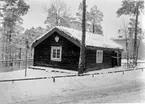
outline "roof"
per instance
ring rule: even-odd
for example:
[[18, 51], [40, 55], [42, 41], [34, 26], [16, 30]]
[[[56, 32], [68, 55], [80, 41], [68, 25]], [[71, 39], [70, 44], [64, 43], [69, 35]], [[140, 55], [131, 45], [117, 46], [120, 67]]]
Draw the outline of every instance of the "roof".
[[[62, 36], [64, 36], [68, 39], [72, 38], [71, 39], [74, 41], [71, 41], [77, 44], [79, 41], [79, 47], [80, 45], [80, 44], [82, 33], [81, 31], [74, 29], [61, 26], [56, 26], [39, 37], [33, 42], [32, 47], [33, 48], [43, 41], [45, 39], [49, 37], [52, 33], [56, 32], [56, 31], [60, 33], [60, 35], [65, 34]], [[108, 48], [118, 49], [122, 49], [124, 48], [120, 45], [109, 39], [105, 40], [104, 37], [104, 36], [96, 34], [90, 33], [91, 32], [86, 32], [86, 41], [85, 43], [86, 47], [90, 47], [89, 46], [93, 47]]]

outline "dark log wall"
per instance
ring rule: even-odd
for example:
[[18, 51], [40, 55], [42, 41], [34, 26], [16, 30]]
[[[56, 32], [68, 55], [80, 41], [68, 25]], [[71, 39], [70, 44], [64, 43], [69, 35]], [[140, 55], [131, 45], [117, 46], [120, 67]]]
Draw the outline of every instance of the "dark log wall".
[[[34, 52], [34, 65], [37, 66], [51, 66], [55, 67], [64, 68], [70, 69], [77, 70], [79, 58], [79, 54], [80, 50], [78, 46], [75, 45], [69, 41], [65, 38], [61, 36], [57, 33], [56, 32], [53, 34], [38, 45], [35, 47]], [[62, 58], [61, 62], [53, 61], [51, 61], [51, 46], [61, 46], [62, 48]], [[56, 35], [59, 36], [59, 40], [57, 43], [54, 38], [55, 38]]]
[[[64, 37], [60, 35], [56, 32], [54, 33], [34, 48], [34, 65], [37, 66], [50, 66], [54, 67], [61, 68], [69, 69], [78, 70], [79, 56], [80, 52], [80, 48], [68, 40]], [[88, 49], [87, 47], [86, 52], [86, 65], [87, 71], [92, 70], [96, 70], [100, 69], [113, 67], [116, 66], [120, 66], [121, 64], [121, 51], [117, 50], [119, 51], [120, 60], [119, 58], [119, 64], [115, 63], [117, 62], [117, 59], [116, 58], [112, 58], [112, 56], [116, 56], [115, 51], [116, 50], [110, 49], [102, 49], [103, 51], [103, 63], [96, 63], [96, 50], [98, 49]], [[61, 46], [62, 48], [62, 58], [61, 62], [55, 61], [51, 61], [51, 46]], [[59, 41], [57, 43], [55, 40], [55, 36], [57, 36], [59, 37]], [[100, 47], [99, 50], [101, 50]]]
[[[106, 50], [108, 49], [103, 50], [103, 62], [101, 63], [96, 63], [96, 50], [91, 49], [87, 49], [86, 52], [86, 65], [87, 71], [96, 70], [106, 68], [110, 68], [118, 65], [114, 65], [115, 62], [116, 64], [117, 59], [113, 59], [112, 57], [114, 54], [114, 50]], [[121, 65], [121, 57], [120, 59], [118, 67], [119, 66]], [[120, 54], [121, 56], [121, 53]]]

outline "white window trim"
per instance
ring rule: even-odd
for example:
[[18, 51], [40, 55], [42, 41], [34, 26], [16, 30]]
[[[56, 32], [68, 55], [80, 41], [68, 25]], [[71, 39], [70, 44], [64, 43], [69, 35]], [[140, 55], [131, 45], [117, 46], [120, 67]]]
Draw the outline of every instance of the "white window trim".
[[117, 66], [119, 63], [119, 52], [117, 51], [114, 52], [118, 55], [116, 57], [117, 59]]
[[[60, 46], [51, 46], [51, 61], [61, 61], [62, 57], [62, 47]], [[55, 50], [53, 49], [60, 50], [60, 57], [59, 58], [55, 57], [53, 57], [53, 50]], [[57, 50], [56, 52], [56, 56], [57, 56]]]
[[103, 63], [103, 50], [96, 50], [96, 63]]

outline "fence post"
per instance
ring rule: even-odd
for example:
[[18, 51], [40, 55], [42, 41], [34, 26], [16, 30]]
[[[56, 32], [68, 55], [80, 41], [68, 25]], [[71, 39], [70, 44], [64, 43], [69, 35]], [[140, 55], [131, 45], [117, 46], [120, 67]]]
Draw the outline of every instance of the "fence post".
[[55, 77], [53, 77], [53, 82], [55, 82]]
[[27, 39], [25, 40], [26, 46], [26, 52], [25, 65], [25, 78], [27, 75], [27, 65], [28, 61], [27, 57], [29, 45], [28, 47], [28, 40]]
[[124, 71], [122, 71], [123, 73], [124, 76]]

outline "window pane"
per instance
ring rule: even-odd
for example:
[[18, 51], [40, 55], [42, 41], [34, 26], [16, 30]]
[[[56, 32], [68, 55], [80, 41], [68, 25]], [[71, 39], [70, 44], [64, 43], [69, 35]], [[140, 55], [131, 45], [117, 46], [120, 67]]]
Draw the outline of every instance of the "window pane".
[[97, 50], [96, 54], [97, 58], [96, 56], [96, 62], [98, 63], [102, 63], [103, 61], [103, 51], [101, 50]]
[[56, 49], [53, 49], [53, 58], [57, 57], [56, 56]]
[[58, 48], [57, 53], [60, 54], [60, 50]]
[[98, 60], [100, 63], [101, 54], [102, 53], [98, 52]]
[[100, 56], [99, 60], [101, 63], [102, 53], [103, 52], [100, 52]]
[[57, 53], [57, 58], [60, 58], [60, 50], [58, 48]]
[[57, 54], [57, 58], [60, 58], [60, 54]]

